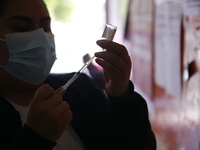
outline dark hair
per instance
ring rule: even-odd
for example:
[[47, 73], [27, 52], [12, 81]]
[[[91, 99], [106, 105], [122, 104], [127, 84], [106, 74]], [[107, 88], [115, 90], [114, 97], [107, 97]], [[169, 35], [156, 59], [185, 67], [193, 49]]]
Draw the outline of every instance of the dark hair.
[[[5, 9], [8, 2], [13, 1], [11, 0], [0, 0], [0, 15], [2, 15], [3, 14]], [[46, 3], [42, 0], [44, 4]]]
[[6, 4], [11, 0], [0, 0], [0, 15], [3, 13], [6, 6]]

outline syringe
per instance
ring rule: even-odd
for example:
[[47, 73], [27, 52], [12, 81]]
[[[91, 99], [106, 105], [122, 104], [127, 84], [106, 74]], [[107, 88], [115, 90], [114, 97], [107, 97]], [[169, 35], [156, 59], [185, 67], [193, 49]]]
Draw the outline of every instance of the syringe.
[[[62, 87], [61, 91], [58, 93], [60, 94], [70, 86], [78, 77], [88, 66], [93, 60], [96, 57], [94, 56], [90, 58], [81, 68], [78, 72], [73, 75], [75, 76], [71, 76], [73, 77], [64, 85]], [[116, 32], [117, 28], [117, 27], [110, 24], [106, 24], [105, 28], [102, 35], [102, 39], [109, 40], [111, 40], [112, 41]]]

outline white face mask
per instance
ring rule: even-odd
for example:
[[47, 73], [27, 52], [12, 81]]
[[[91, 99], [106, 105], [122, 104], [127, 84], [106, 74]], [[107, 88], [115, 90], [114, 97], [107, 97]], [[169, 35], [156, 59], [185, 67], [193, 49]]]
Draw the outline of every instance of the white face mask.
[[0, 39], [0, 40], [8, 42], [7, 43], [10, 57], [6, 65], [2, 67], [9, 73], [15, 77], [25, 82], [32, 84], [38, 84], [43, 82], [47, 77], [56, 59], [55, 49], [54, 36], [52, 33], [48, 33], [44, 32], [42, 28], [29, 32], [24, 32], [9, 34], [5, 35], [5, 41], [4, 39]]

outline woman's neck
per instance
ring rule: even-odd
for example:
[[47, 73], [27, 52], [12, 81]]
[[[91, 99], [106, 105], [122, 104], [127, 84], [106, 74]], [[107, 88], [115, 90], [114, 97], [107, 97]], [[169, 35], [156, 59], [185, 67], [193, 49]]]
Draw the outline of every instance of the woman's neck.
[[1, 95], [7, 99], [7, 100], [11, 101], [11, 102], [21, 106], [29, 106], [29, 105], [33, 98], [35, 91], [26, 93], [22, 92], [16, 92], [4, 93]]
[[41, 84], [35, 85], [26, 83], [22, 81], [15, 78], [9, 74], [5, 71], [0, 69], [0, 94], [7, 99], [12, 102], [19, 105], [24, 106], [28, 106], [30, 103], [36, 91], [43, 83]]
[[40, 86], [41, 85], [35, 85], [29, 86], [31, 85], [26, 86], [18, 84], [13, 85], [5, 86], [2, 89], [2, 85], [0, 88], [0, 94], [8, 100], [18, 105], [25, 106], [29, 106], [30, 103], [33, 98], [35, 93]]
[[36, 87], [28, 88], [30, 89], [17, 87], [15, 89], [11, 87], [11, 88], [7, 90], [1, 91], [1, 95], [7, 99], [8, 100], [18, 105], [23, 106], [29, 106], [30, 102], [31, 102], [38, 87]]

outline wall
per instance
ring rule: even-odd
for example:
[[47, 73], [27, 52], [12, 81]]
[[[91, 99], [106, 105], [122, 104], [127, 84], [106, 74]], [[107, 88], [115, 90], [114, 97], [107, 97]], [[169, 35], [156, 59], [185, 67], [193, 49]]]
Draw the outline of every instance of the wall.
[[[158, 149], [173, 150], [199, 150], [200, 134], [200, 109], [199, 90], [200, 92], [199, 81], [200, 77], [199, 72], [199, 68], [200, 28], [200, 0], [128, 0], [127, 13], [124, 17], [125, 21], [123, 19], [119, 20], [115, 19], [121, 14], [116, 10], [108, 11], [108, 17], [107, 22], [115, 24], [117, 27], [123, 21], [127, 24], [123, 26], [123, 33], [119, 38], [122, 43], [126, 45], [132, 60], [132, 70], [131, 79], [134, 83], [150, 100], [154, 111], [150, 113], [150, 120], [158, 142]], [[115, 6], [121, 2], [120, 0], [108, 0], [107, 5], [107, 9], [112, 8], [112, 4], [115, 3]]]

